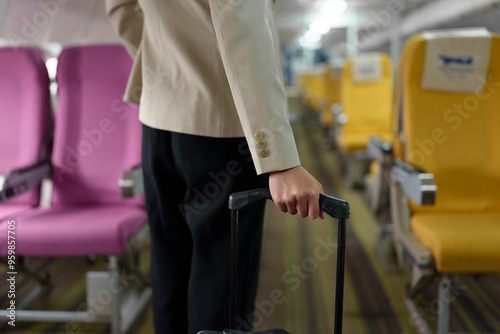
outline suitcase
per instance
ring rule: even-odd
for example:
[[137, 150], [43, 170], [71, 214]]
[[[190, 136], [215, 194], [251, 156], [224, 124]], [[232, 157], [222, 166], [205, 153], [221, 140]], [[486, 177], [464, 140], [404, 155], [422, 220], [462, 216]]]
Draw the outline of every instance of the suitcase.
[[[230, 282], [230, 297], [229, 328], [223, 332], [209, 331], [202, 331], [197, 334], [253, 334], [251, 333], [236, 330], [236, 324], [238, 268], [238, 220], [239, 210], [246, 208], [259, 201], [267, 199], [272, 199], [269, 189], [257, 189], [231, 194], [229, 201], [229, 207], [231, 211], [231, 258], [232, 264]], [[320, 194], [320, 206], [322, 210], [330, 216], [338, 219], [337, 269], [336, 276], [335, 309], [334, 334], [342, 334], [342, 329], [343, 302], [344, 282], [345, 254], [346, 221], [349, 217], [349, 205], [346, 201], [329, 196], [324, 194]], [[254, 334], [291, 334], [281, 329], [272, 329], [261, 332], [254, 332]]]

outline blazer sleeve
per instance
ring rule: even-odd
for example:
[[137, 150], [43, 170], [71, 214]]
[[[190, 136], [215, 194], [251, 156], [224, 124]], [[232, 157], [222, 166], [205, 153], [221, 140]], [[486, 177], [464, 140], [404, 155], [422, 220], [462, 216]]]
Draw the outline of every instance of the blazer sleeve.
[[212, 19], [223, 64], [237, 110], [251, 153], [258, 174], [288, 169], [300, 165], [299, 158], [292, 130], [287, 117], [287, 100], [282, 69], [278, 35], [275, 25], [273, 0], [209, 0]]
[[106, 0], [106, 11], [109, 19], [114, 29], [122, 39], [127, 50], [132, 57], [135, 58], [137, 54], [141, 41], [142, 37], [144, 22], [144, 16], [137, 0]]

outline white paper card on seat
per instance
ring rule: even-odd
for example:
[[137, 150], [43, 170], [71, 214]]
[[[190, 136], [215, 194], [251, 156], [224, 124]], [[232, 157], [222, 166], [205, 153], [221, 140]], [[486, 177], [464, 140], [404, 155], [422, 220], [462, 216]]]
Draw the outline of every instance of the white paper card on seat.
[[381, 54], [377, 53], [369, 53], [360, 55], [353, 57], [352, 62], [353, 60], [352, 74], [354, 82], [359, 83], [371, 83], [380, 81], [382, 78], [382, 59]]
[[460, 93], [482, 93], [484, 89], [484, 85], [482, 83], [486, 77], [490, 61], [490, 55], [492, 39], [490, 34], [486, 29], [480, 28], [474, 29], [462, 29], [424, 32], [423, 35], [427, 42], [424, 67], [421, 85], [422, 89]]

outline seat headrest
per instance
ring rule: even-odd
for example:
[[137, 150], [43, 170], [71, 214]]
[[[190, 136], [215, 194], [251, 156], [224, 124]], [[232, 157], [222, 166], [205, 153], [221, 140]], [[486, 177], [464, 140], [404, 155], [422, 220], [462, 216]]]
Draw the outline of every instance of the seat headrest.
[[378, 82], [382, 80], [383, 74], [382, 54], [378, 53], [367, 53], [362, 55], [352, 56], [352, 80], [357, 83], [369, 83]]
[[480, 28], [464, 29], [434, 31], [424, 32], [423, 35], [426, 41], [426, 51], [422, 76], [421, 87], [424, 90], [428, 90], [461, 93], [482, 93], [484, 89], [484, 80], [486, 77], [490, 62], [490, 55], [492, 40], [491, 35], [486, 29]]

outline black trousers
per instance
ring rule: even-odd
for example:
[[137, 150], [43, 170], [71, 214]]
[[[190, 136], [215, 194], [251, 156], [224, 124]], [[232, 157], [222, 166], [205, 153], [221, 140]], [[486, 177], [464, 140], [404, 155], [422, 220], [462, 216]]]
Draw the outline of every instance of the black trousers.
[[[257, 176], [244, 138], [213, 138], [175, 133], [143, 126], [143, 142], [142, 153], [147, 211], [151, 233], [151, 281], [153, 292], [153, 320], [156, 334], [194, 334], [201, 330], [222, 330], [228, 327], [230, 258], [230, 212], [227, 206], [229, 195], [233, 192], [268, 186], [268, 175]], [[262, 234], [264, 203], [240, 213], [239, 284], [239, 311], [240, 323], [251, 323], [250, 315], [256, 295]]]

